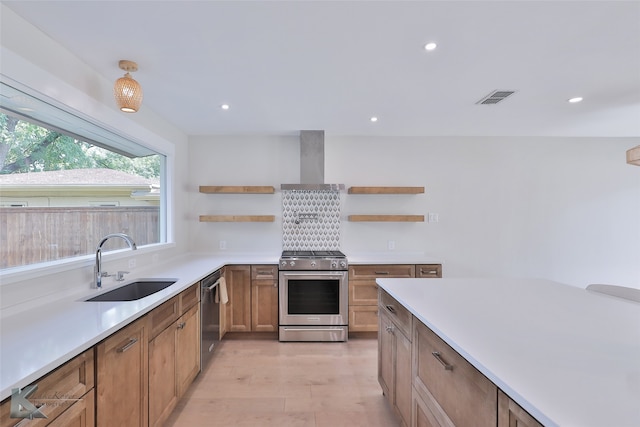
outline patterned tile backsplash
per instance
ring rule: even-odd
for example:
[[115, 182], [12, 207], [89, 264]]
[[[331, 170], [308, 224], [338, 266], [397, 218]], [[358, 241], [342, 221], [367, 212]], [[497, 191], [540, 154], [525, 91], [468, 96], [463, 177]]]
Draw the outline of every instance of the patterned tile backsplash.
[[284, 250], [340, 250], [340, 191], [302, 190], [283, 190], [282, 195], [283, 240], [282, 245]]

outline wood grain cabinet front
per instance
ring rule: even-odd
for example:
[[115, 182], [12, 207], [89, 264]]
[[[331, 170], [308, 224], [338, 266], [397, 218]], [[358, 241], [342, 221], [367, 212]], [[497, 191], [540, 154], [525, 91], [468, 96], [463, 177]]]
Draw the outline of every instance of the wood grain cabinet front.
[[251, 313], [252, 325], [252, 331], [257, 332], [276, 332], [278, 329], [278, 267], [275, 265], [251, 265], [251, 301], [252, 309]]
[[[152, 323], [167, 325], [163, 330], [152, 338], [149, 343], [149, 361], [148, 365], [149, 373], [149, 412], [148, 417], [150, 426], [161, 426], [170, 415], [178, 402], [200, 370], [200, 324], [199, 285], [196, 284], [154, 310], [148, 315]], [[180, 309], [176, 312], [170, 309], [175, 304]]]
[[425, 425], [448, 426], [497, 426], [497, 387], [481, 373], [427, 327], [419, 321], [414, 321], [412, 373], [413, 372], [414, 399], [413, 410], [417, 412], [416, 425], [419, 419]]
[[376, 283], [376, 278], [408, 278], [415, 277], [415, 269], [414, 265], [353, 265], [349, 267], [349, 332], [378, 332], [378, 287]]
[[77, 356], [63, 365], [31, 384], [38, 388], [26, 399], [41, 410], [39, 411], [48, 418], [35, 418], [31, 420], [19, 417], [26, 417], [29, 413], [11, 415], [11, 398], [6, 399], [0, 406], [0, 427], [19, 426], [91, 426], [95, 425], [94, 408], [94, 352], [93, 348]]
[[229, 332], [276, 332], [278, 327], [278, 265], [233, 265], [225, 267], [225, 278], [227, 283], [229, 298], [229, 305], [226, 309], [227, 313], [228, 328]]
[[544, 427], [539, 422], [515, 402], [506, 395], [502, 390], [498, 390], [498, 427]]
[[148, 317], [146, 316], [125, 327], [100, 343], [96, 347], [96, 368], [97, 372], [96, 381], [96, 420], [99, 427], [142, 426], [148, 426], [148, 340], [149, 334]]
[[380, 289], [379, 322], [378, 369], [378, 378], [383, 392], [401, 419], [403, 425], [409, 426], [411, 422], [411, 399], [412, 395], [411, 380], [411, 354], [412, 350], [411, 333], [412, 315], [384, 291]]

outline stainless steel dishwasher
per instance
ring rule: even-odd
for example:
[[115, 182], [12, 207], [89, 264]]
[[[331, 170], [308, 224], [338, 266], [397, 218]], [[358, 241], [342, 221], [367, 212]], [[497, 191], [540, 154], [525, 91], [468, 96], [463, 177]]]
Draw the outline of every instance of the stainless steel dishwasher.
[[201, 370], [204, 370], [211, 358], [219, 342], [220, 327], [219, 290], [219, 280], [221, 276], [221, 270], [218, 270], [201, 280]]

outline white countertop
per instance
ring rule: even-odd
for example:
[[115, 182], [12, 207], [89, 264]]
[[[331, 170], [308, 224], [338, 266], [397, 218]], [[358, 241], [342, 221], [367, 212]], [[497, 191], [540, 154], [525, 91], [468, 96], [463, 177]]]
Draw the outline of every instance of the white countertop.
[[[111, 279], [105, 282], [102, 290], [83, 288], [76, 293], [42, 306], [2, 318], [0, 325], [0, 401], [10, 396], [12, 388], [24, 387], [107, 337], [224, 265], [239, 264], [277, 264], [281, 253], [267, 254], [263, 253], [249, 254], [203, 254], [189, 253], [157, 266], [149, 270], [139, 269], [128, 276], [125, 282], [116, 285]], [[140, 300], [125, 302], [84, 302], [88, 298], [127, 284], [140, 278], [169, 278], [178, 279], [176, 283], [165, 289]], [[351, 264], [420, 264], [439, 263], [423, 254], [391, 253], [358, 254], [348, 258]]]
[[[272, 256], [261, 254], [228, 254], [223, 257], [203, 254], [187, 254], [153, 269], [153, 274], [147, 274], [142, 270], [120, 284], [105, 283], [102, 290], [85, 288], [70, 297], [55, 301], [50, 304], [3, 318], [0, 324], [0, 401], [10, 396], [12, 388], [24, 387], [102, 340], [221, 267], [232, 264], [277, 264], [279, 253]], [[169, 278], [178, 279], [176, 283], [161, 291], [136, 301], [122, 302], [85, 302], [86, 299], [142, 278]]]
[[546, 280], [528, 279], [377, 279], [378, 284], [396, 299], [521, 406], [546, 426], [608, 426], [623, 427], [640, 426], [640, 304]]

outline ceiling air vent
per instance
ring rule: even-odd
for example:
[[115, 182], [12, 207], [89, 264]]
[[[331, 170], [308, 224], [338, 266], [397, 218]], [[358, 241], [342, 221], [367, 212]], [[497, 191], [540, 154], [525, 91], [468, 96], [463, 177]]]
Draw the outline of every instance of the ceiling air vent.
[[516, 91], [502, 90], [495, 90], [488, 95], [479, 100], [476, 104], [494, 105], [502, 101], [514, 93]]

